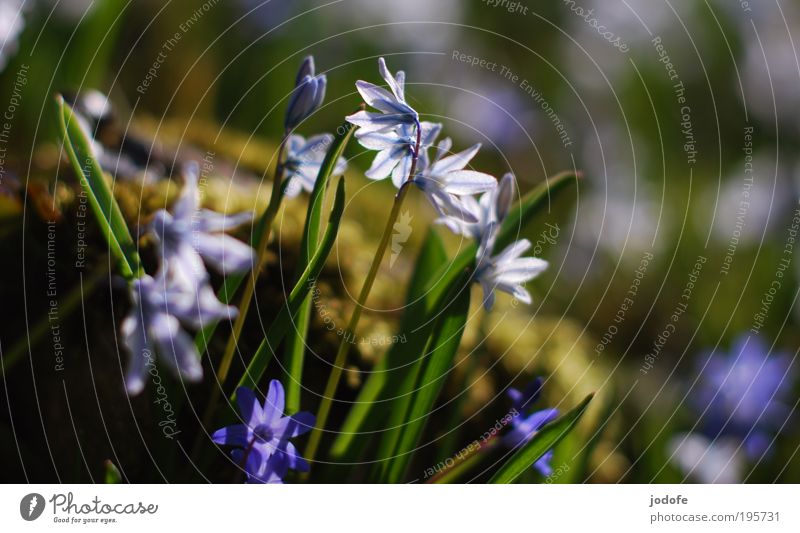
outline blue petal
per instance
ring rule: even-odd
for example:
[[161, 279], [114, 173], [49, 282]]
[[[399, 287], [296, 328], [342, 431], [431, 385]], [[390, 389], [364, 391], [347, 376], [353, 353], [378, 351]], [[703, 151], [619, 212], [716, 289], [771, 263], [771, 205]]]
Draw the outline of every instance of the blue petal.
[[220, 429], [214, 432], [211, 437], [212, 441], [218, 444], [245, 448], [249, 446], [249, 442], [252, 438], [252, 432], [248, 426], [243, 424], [239, 424], [235, 425], [229, 426]]
[[236, 391], [236, 399], [243, 422], [252, 427], [264, 422], [264, 414], [261, 406], [253, 391], [246, 387], [239, 387]]

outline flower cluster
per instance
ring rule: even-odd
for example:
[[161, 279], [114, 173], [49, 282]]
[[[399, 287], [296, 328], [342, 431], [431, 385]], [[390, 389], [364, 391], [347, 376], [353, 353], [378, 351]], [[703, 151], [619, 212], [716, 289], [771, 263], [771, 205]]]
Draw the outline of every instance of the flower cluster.
[[[537, 378], [522, 391], [514, 388], [508, 388], [507, 394], [512, 403], [512, 408], [520, 413], [512, 419], [510, 430], [503, 437], [503, 444], [509, 448], [514, 449], [529, 441], [544, 425], [555, 419], [558, 415], [558, 410], [553, 408], [534, 411], [530, 408], [539, 398], [543, 383], [541, 378]], [[549, 450], [532, 465], [542, 476], [548, 476], [552, 474], [551, 462], [553, 455], [553, 450]]]
[[789, 404], [794, 378], [791, 372], [791, 358], [785, 353], [770, 354], [770, 348], [756, 336], [742, 335], [735, 340], [729, 353], [713, 352], [700, 362], [696, 372], [700, 377], [697, 387], [690, 396], [690, 404], [698, 415], [697, 431], [675, 437], [671, 443], [674, 459], [680, 468], [704, 482], [736, 482], [740, 480], [739, 472], [747, 459], [759, 461], [769, 452], [774, 436], [788, 420], [792, 410]]
[[[509, 211], [514, 189], [514, 175], [506, 174], [499, 182], [490, 175], [466, 168], [480, 150], [480, 143], [458, 153], [451, 153], [452, 141], [449, 137], [435, 143], [442, 129], [442, 124], [420, 121], [418, 112], [409, 105], [405, 97], [405, 74], [399, 70], [394, 76], [386, 66], [384, 59], [379, 58], [379, 71], [390, 90], [362, 81], [356, 83], [357, 90], [367, 104], [378, 112], [362, 110], [346, 118], [359, 128], [355, 135], [361, 146], [378, 152], [365, 176], [380, 181], [391, 175], [393, 184], [399, 189], [411, 183], [426, 195], [439, 216], [437, 222], [460, 234], [473, 238], [479, 245], [474, 280], [482, 286], [484, 293], [484, 305], [488, 311], [493, 307], [495, 290], [505, 291], [524, 303], [531, 303], [531, 296], [522, 285], [547, 269], [548, 263], [541, 259], [520, 257], [532, 245], [525, 239], [513, 243], [497, 255], [493, 255], [494, 243], [503, 220]], [[428, 150], [435, 145], [436, 149], [433, 159], [429, 159]]]
[[181, 326], [201, 329], [220, 320], [236, 317], [237, 309], [219, 302], [211, 285], [204, 261], [223, 275], [250, 270], [254, 259], [253, 248], [223, 233], [251, 220], [251, 213], [228, 216], [199, 208], [198, 167], [196, 163], [189, 163], [183, 168], [184, 186], [170, 213], [165, 210], [157, 210], [148, 229], [156, 239], [160, 266], [154, 278], [146, 275], [131, 283], [132, 310], [122, 323], [123, 341], [131, 355], [125, 379], [126, 388], [130, 394], [138, 394], [144, 388], [145, 363], [154, 352], [180, 376], [188, 381], [195, 382], [203, 378], [200, 358], [192, 338]]
[[213, 433], [212, 440], [217, 444], [235, 447], [230, 454], [233, 458], [245, 471], [249, 483], [281, 483], [289, 469], [300, 471], [308, 471], [309, 465], [298, 453], [295, 446], [288, 440], [307, 432], [314, 427], [315, 417], [307, 412], [300, 412], [290, 416], [283, 416], [285, 395], [283, 386], [278, 380], [271, 380], [263, 407], [252, 391], [244, 386], [237, 389], [236, 398], [240, 411], [242, 423], [222, 428]]

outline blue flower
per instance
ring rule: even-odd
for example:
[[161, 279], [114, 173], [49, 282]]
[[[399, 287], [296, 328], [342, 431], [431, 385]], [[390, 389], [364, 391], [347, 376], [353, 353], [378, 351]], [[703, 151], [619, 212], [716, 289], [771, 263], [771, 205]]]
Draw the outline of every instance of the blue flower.
[[506, 173], [501, 179], [496, 187], [481, 195], [479, 201], [470, 196], [461, 198], [461, 206], [472, 216], [468, 217], [448, 216], [439, 218], [436, 222], [445, 225], [456, 234], [470, 237], [479, 243], [493, 241], [494, 236], [489, 232], [496, 232], [509, 212], [513, 198], [514, 186], [514, 176], [510, 173]]
[[153, 278], [146, 275], [133, 281], [131, 287], [131, 297], [133, 306], [128, 316], [123, 320], [121, 328], [123, 342], [131, 355], [125, 377], [126, 390], [133, 395], [142, 391], [145, 383], [146, 365], [156, 355], [178, 375], [190, 382], [200, 381], [203, 374], [199, 356], [192, 337], [181, 328], [183, 324], [197, 329], [224, 319], [236, 317], [237, 309], [223, 304], [218, 301], [211, 287], [205, 284], [201, 285], [197, 292], [185, 290], [179, 286], [172, 284], [164, 277]]
[[[286, 139], [287, 155], [283, 164], [286, 174], [287, 183], [286, 196], [291, 198], [297, 196], [301, 190], [312, 191], [328, 148], [333, 141], [333, 136], [329, 134], [320, 134], [305, 139], [299, 135], [291, 135]], [[337, 175], [344, 173], [347, 166], [346, 160], [341, 157], [337, 160], [333, 173]]]
[[289, 469], [307, 471], [309, 466], [289, 440], [312, 429], [316, 418], [308, 412], [300, 412], [290, 416], [283, 416], [284, 406], [284, 389], [279, 381], [271, 380], [263, 407], [259, 402], [251, 390], [244, 387], [237, 389], [236, 397], [243, 423], [230, 426], [217, 430], [212, 436], [212, 440], [218, 444], [237, 447], [232, 453], [233, 458], [245, 468], [250, 482], [261, 483], [280, 482]]
[[360, 80], [356, 82], [357, 90], [368, 105], [378, 110], [380, 113], [361, 111], [346, 117], [349, 122], [359, 127], [361, 132], [377, 132], [391, 130], [403, 125], [408, 126], [420, 123], [418, 113], [408, 105], [405, 99], [404, 88], [405, 75], [403, 71], [398, 71], [394, 77], [386, 66], [384, 59], [379, 58], [379, 72], [390, 88], [390, 92], [371, 83]]
[[184, 170], [185, 183], [180, 195], [174, 204], [172, 214], [163, 209], [155, 212], [151, 228], [158, 242], [157, 251], [162, 262], [162, 269], [170, 281], [189, 291], [196, 291], [199, 286], [207, 282], [208, 276], [203, 263], [203, 259], [223, 275], [235, 272], [243, 272], [251, 268], [254, 260], [254, 251], [250, 246], [223, 233], [249, 221], [252, 217], [249, 212], [232, 215], [221, 214], [205, 209], [199, 209], [198, 170], [196, 162], [186, 166]]
[[531, 247], [530, 241], [523, 239], [512, 243], [496, 256], [491, 256], [496, 234], [494, 221], [488, 226], [484, 240], [479, 247], [478, 251], [476, 268], [473, 279], [480, 284], [483, 290], [485, 310], [489, 310], [493, 308], [495, 300], [495, 290], [508, 293], [521, 302], [528, 304], [533, 303], [530, 293], [524, 288], [523, 284], [536, 277], [548, 267], [547, 261], [532, 257], [519, 257]]
[[359, 129], [355, 134], [360, 144], [366, 148], [379, 151], [370, 168], [365, 174], [371, 180], [382, 180], [391, 174], [393, 184], [399, 189], [409, 177], [415, 151], [416, 139], [416, 128], [420, 127], [419, 165], [427, 166], [427, 148], [431, 147], [442, 128], [440, 123], [421, 122], [418, 126], [414, 124], [402, 124], [392, 129], [384, 131], [372, 131]]
[[324, 99], [326, 87], [326, 78], [324, 74], [316, 76], [313, 56], [307, 56], [302, 63], [297, 75], [294, 89], [289, 98], [285, 119], [285, 127], [287, 131], [291, 130], [320, 107]]
[[470, 195], [494, 190], [497, 186], [497, 180], [488, 174], [464, 169], [477, 153], [481, 145], [477, 144], [470, 148], [459, 153], [448, 155], [452, 146], [451, 138], [447, 138], [438, 143], [436, 153], [433, 160], [429, 164], [426, 158], [420, 161], [419, 167], [420, 171], [413, 178], [414, 183], [424, 192], [440, 216], [447, 217], [452, 217], [464, 223], [478, 223], [478, 218], [463, 202], [462, 197], [474, 201]]
[[[542, 387], [542, 379], [537, 377], [523, 392], [511, 387], [507, 394], [511, 400], [515, 414], [511, 422], [511, 429], [502, 437], [502, 442], [506, 447], [514, 449], [526, 443], [546, 424], [558, 417], [558, 409], [543, 409], [524, 415], [538, 398]], [[553, 450], [549, 450], [534, 463], [533, 467], [544, 476], [552, 475], [552, 468], [550, 464], [553, 456]]]
[[691, 403], [701, 416], [700, 425], [703, 432], [710, 438], [733, 436], [740, 439], [748, 456], [758, 458], [766, 451], [771, 440], [770, 435], [783, 427], [792, 410], [786, 402], [791, 396], [794, 376], [791, 372], [791, 358], [785, 353], [770, 354], [770, 348], [756, 336], [742, 335], [735, 340], [729, 353], [713, 352], [698, 365], [699, 385], [691, 397]]

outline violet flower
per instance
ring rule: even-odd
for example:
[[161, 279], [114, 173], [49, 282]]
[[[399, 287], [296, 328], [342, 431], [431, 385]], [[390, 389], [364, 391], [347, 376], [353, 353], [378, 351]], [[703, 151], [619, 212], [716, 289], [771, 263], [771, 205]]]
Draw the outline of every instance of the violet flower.
[[305, 433], [313, 428], [316, 418], [308, 412], [300, 412], [290, 416], [283, 416], [285, 395], [283, 387], [279, 381], [272, 379], [263, 407], [258, 401], [255, 395], [250, 389], [243, 387], [237, 389], [236, 396], [243, 423], [230, 426], [217, 430], [212, 436], [212, 440], [218, 444], [236, 447], [233, 453], [233, 458], [243, 465], [250, 481], [258, 483], [280, 482], [290, 468], [306, 472], [310, 466], [299, 454], [289, 439]]
[[399, 70], [394, 77], [387, 67], [383, 58], [379, 58], [378, 62], [380, 74], [389, 86], [391, 92], [368, 82], [360, 80], [356, 82], [356, 88], [366, 103], [380, 112], [378, 113], [363, 110], [346, 117], [349, 122], [359, 127], [361, 132], [375, 132], [391, 130], [403, 125], [412, 126], [419, 123], [418, 113], [406, 103], [404, 91], [405, 73]]
[[419, 164], [420, 171], [413, 179], [414, 183], [424, 192], [440, 216], [455, 218], [463, 223], [477, 223], [479, 219], [463, 202], [462, 197], [467, 201], [476, 202], [469, 195], [483, 193], [494, 190], [497, 186], [497, 180], [488, 174], [464, 169], [477, 153], [481, 145], [477, 144], [470, 148], [456, 154], [448, 155], [452, 146], [451, 138], [447, 138], [438, 143], [436, 153], [432, 162], [428, 163], [427, 158]]
[[791, 360], [787, 353], [771, 354], [768, 346], [756, 336], [742, 335], [735, 340], [729, 353], [713, 352], [698, 365], [699, 383], [691, 398], [691, 403], [700, 415], [700, 426], [703, 433], [713, 439], [725, 436], [736, 437], [743, 443], [746, 455], [757, 460], [768, 448], [773, 434], [783, 426], [791, 413], [789, 403], [793, 387], [794, 376], [791, 372]]
[[[523, 445], [533, 438], [536, 433], [546, 424], [558, 417], [558, 410], [553, 408], [535, 411], [527, 415], [522, 414], [529, 411], [531, 406], [539, 397], [542, 386], [542, 379], [537, 377], [523, 392], [511, 387], [507, 393], [512, 402], [513, 407], [517, 414], [512, 418], [510, 430], [502, 437], [502, 444], [507, 447], [513, 449]], [[552, 475], [552, 468], [550, 464], [553, 456], [553, 450], [549, 450], [534, 463], [533, 467], [544, 476]]]
[[253, 215], [248, 212], [231, 215], [221, 214], [205, 209], [199, 209], [198, 170], [196, 162], [185, 166], [184, 173], [185, 182], [182, 192], [174, 204], [172, 214], [162, 209], [155, 213], [151, 228], [158, 242], [157, 251], [162, 261], [162, 268], [171, 281], [190, 291], [196, 291], [198, 286], [207, 281], [208, 275], [203, 264], [203, 259], [216, 270], [224, 275], [249, 270], [252, 266], [255, 254], [251, 246], [222, 233], [249, 221]]
[[132, 308], [128, 316], [123, 320], [121, 328], [123, 343], [131, 354], [125, 378], [126, 389], [131, 396], [140, 393], [144, 387], [147, 361], [156, 355], [178, 375], [190, 382], [200, 382], [203, 374], [199, 356], [192, 337], [182, 329], [182, 325], [199, 328], [205, 325], [236, 316], [238, 309], [219, 303], [209, 285], [202, 285], [199, 292], [186, 291], [176, 285], [170, 285], [164, 277], [154, 278], [147, 275], [133, 281], [131, 287]]
[[[319, 134], [306, 139], [299, 135], [290, 135], [286, 141], [287, 154], [283, 164], [287, 181], [286, 196], [291, 198], [295, 197], [303, 190], [311, 192], [315, 184], [323, 161], [326, 155], [328, 147], [333, 143], [333, 136], [329, 134]], [[333, 174], [338, 175], [345, 173], [347, 165], [346, 159], [340, 157], [336, 163]]]
[[313, 56], [308, 55], [303, 61], [297, 75], [294, 89], [289, 99], [285, 119], [285, 131], [291, 131], [301, 122], [320, 107], [324, 99], [327, 79], [324, 73], [315, 77], [315, 68]]

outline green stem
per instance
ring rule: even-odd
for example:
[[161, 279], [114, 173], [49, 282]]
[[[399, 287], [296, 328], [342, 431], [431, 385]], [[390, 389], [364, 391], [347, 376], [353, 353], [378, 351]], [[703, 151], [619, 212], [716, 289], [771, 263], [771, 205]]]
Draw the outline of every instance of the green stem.
[[256, 262], [245, 287], [237, 316], [222, 359], [217, 370], [217, 378], [220, 386], [212, 388], [211, 397], [202, 420], [203, 427], [207, 427], [210, 423], [217, 403], [221, 395], [221, 389], [229, 373], [238, 339], [239, 339], [255, 289], [255, 284], [266, 259], [266, 251], [271, 231], [272, 224], [280, 206], [283, 190], [282, 186], [283, 172], [283, 157], [287, 139], [292, 131], [286, 130], [282, 139], [279, 148], [270, 201], [263, 215], [261, 236], [256, 249]]
[[457, 479], [481, 460], [487, 452], [494, 448], [499, 442], [497, 435], [491, 437], [482, 445], [478, 449], [471, 452], [467, 452], [464, 456], [456, 458], [452, 466], [446, 466], [436, 474], [425, 481], [425, 483], [434, 483], [439, 484], [450, 483]]
[[346, 328], [343, 339], [339, 346], [322, 398], [320, 406], [317, 414], [315, 426], [312, 430], [306, 450], [305, 458], [310, 464], [314, 460], [332, 405], [333, 398], [337, 389], [350, 348], [356, 334], [356, 330], [365, 304], [373, 285], [392, 235], [394, 226], [407, 193], [409, 183], [416, 171], [421, 141], [421, 128], [417, 123], [416, 132], [416, 142], [408, 177], [395, 196], [393, 206], [375, 255], [357, 300], [355, 309]]

